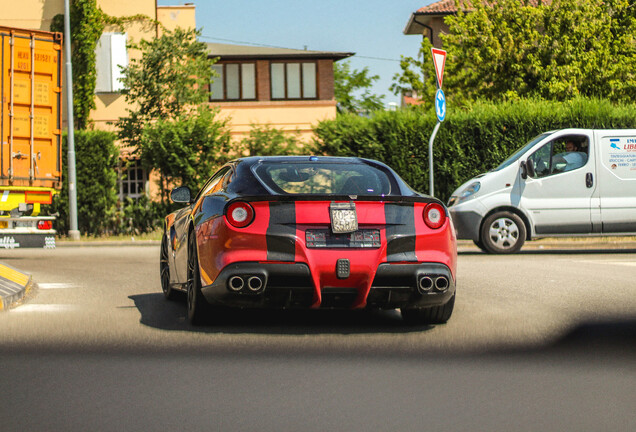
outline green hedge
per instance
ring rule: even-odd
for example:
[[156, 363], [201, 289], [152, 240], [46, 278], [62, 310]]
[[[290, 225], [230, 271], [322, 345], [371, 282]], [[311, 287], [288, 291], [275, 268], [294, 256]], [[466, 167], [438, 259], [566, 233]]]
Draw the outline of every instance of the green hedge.
[[[476, 175], [493, 169], [507, 157], [536, 135], [549, 130], [574, 127], [579, 128], [636, 128], [636, 105], [616, 105], [604, 100], [577, 99], [570, 102], [520, 101], [497, 104], [477, 103], [468, 110], [454, 110], [450, 106], [446, 119], [439, 128], [434, 144], [434, 180], [436, 196], [445, 202], [459, 185]], [[437, 120], [433, 108], [429, 108], [379, 112], [369, 118], [352, 115], [340, 115], [334, 120], [323, 121], [315, 129], [317, 137], [316, 145], [320, 153], [338, 156], [356, 156], [380, 160], [392, 167], [413, 189], [427, 193], [429, 188], [428, 163], [428, 143]]]
[[[76, 168], [76, 181], [78, 216], [78, 227], [81, 234], [100, 235], [108, 231], [117, 200], [117, 168], [119, 152], [114, 143], [115, 137], [113, 133], [102, 131], [78, 131], [74, 133]], [[68, 174], [67, 162], [68, 152], [67, 134], [63, 138], [63, 188], [55, 197], [49, 212], [59, 214], [56, 223], [56, 228], [59, 234], [67, 234], [70, 228], [69, 221]]]
[[[135, 200], [128, 198], [123, 201], [118, 201], [117, 180], [117, 170], [119, 159], [119, 151], [115, 144], [115, 134], [103, 131], [75, 131], [75, 144], [78, 216], [78, 227], [81, 235], [97, 236], [115, 234], [139, 234], [153, 231], [160, 227], [163, 215], [168, 212], [160, 203], [152, 202], [146, 196]], [[57, 214], [56, 229], [60, 235], [67, 235], [70, 228], [69, 217], [67, 158], [67, 135], [63, 136], [63, 188], [55, 197], [52, 204], [43, 210], [43, 214]]]

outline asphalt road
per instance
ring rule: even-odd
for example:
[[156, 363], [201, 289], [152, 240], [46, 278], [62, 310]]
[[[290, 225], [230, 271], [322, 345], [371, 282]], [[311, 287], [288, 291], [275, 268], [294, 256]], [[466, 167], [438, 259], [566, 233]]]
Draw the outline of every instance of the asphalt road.
[[23, 304], [0, 315], [0, 430], [257, 430], [433, 430], [636, 430], [633, 408], [636, 394], [636, 250], [539, 250], [512, 256], [491, 256], [468, 249], [459, 255], [457, 306], [449, 324], [430, 327], [404, 326], [398, 312], [242, 312], [222, 317], [221, 324], [192, 328], [185, 319], [185, 301], [167, 302], [162, 297], [158, 273], [158, 247], [64, 247], [52, 251], [16, 250], [0, 252], [0, 261], [32, 274], [37, 286]]

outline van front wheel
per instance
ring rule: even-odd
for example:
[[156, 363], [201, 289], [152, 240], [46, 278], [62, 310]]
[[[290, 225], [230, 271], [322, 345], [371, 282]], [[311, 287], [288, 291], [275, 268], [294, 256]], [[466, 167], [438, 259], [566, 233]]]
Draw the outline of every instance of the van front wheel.
[[526, 228], [521, 218], [512, 212], [502, 211], [493, 214], [486, 218], [482, 226], [480, 234], [480, 241], [486, 251], [497, 254], [516, 253], [521, 249], [526, 237]]

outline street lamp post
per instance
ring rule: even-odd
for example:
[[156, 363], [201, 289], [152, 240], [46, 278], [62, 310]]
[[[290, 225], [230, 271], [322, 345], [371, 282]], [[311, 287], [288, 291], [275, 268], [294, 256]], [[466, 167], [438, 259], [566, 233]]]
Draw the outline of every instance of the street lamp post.
[[65, 66], [66, 70], [66, 75], [67, 115], [68, 135], [67, 133], [68, 145], [67, 160], [68, 164], [69, 208], [69, 237], [73, 240], [80, 240], [80, 233], [78, 229], [77, 206], [76, 173], [74, 135], [73, 100], [71, 48], [70, 17], [70, 13], [69, 0], [65, 0], [64, 5], [65, 9], [64, 20], [64, 36], [66, 62]]

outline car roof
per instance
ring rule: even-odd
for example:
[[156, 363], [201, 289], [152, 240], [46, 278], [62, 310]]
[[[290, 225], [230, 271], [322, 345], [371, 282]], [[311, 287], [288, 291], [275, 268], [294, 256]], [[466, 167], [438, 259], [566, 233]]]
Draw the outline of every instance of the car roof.
[[383, 165], [381, 162], [368, 160], [360, 158], [354, 157], [321, 156], [315, 155], [309, 155], [305, 156], [252, 156], [235, 159], [233, 162], [244, 162], [249, 165], [261, 162], [312, 162], [335, 163], [356, 163], [360, 164], [367, 163], [371, 163]]

